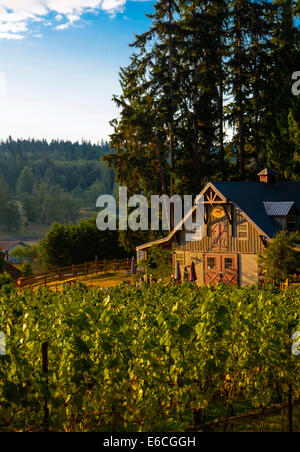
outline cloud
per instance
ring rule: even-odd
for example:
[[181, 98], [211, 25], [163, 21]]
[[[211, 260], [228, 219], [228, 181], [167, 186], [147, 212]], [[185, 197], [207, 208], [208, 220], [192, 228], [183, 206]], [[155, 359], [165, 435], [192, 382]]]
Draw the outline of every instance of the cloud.
[[0, 22], [0, 33], [18, 33], [27, 31], [27, 25], [25, 21], [20, 21], [22, 22], [6, 23]]
[[69, 14], [66, 17], [68, 21], [68, 22], [65, 23], [57, 26], [54, 28], [57, 30], [64, 30], [70, 27], [76, 22], [80, 20], [80, 16], [79, 15]]
[[55, 19], [58, 22], [66, 21], [54, 27], [58, 30], [63, 30], [72, 26], [81, 19], [82, 15], [87, 12], [92, 12], [96, 13], [102, 10], [113, 16], [118, 12], [122, 12], [127, 1], [142, 1], [140, 0], [0, 0], [0, 39], [23, 39], [26, 35], [29, 26], [38, 21], [43, 22], [45, 26], [49, 21], [49, 14], [56, 14]]
[[0, 33], [0, 41], [1, 39], [12, 40], [20, 40], [24, 39], [24, 35], [13, 33], [8, 33], [2, 32], [4, 33]]
[[66, 22], [65, 24], [62, 24], [55, 27], [56, 30], [64, 30], [70, 27], [69, 26]]

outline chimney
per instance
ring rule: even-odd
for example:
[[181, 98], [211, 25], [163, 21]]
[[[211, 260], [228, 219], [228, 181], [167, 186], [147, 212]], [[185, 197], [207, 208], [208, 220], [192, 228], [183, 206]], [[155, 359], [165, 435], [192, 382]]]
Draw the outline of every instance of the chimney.
[[261, 171], [258, 175], [261, 183], [274, 184], [276, 184], [276, 176], [277, 176], [276, 172], [269, 168], [265, 168], [265, 169]]

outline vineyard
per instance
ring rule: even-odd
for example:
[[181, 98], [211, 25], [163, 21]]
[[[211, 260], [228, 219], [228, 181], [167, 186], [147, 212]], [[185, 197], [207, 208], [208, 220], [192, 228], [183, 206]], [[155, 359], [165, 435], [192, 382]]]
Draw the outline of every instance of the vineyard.
[[[125, 285], [108, 290], [91, 289], [80, 283], [55, 294], [47, 288], [39, 288], [37, 292], [26, 290], [18, 294], [15, 288], [4, 287], [0, 294], [0, 330], [6, 334], [7, 355], [0, 357], [0, 431], [190, 431], [204, 431], [221, 419], [241, 416], [247, 412], [268, 412], [272, 406], [282, 407], [283, 425], [291, 425], [294, 405], [294, 416], [300, 396], [300, 358], [292, 354], [292, 334], [300, 328], [300, 289], [296, 288], [281, 292], [274, 288], [230, 288], [225, 286], [196, 288], [188, 284], [163, 286], [159, 284], [139, 288]], [[265, 430], [277, 429], [265, 420]]]

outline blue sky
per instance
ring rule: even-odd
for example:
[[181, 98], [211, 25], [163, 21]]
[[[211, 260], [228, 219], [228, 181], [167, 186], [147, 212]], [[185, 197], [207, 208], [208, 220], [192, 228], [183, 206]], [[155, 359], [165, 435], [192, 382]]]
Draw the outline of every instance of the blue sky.
[[117, 110], [111, 99], [113, 94], [120, 92], [118, 73], [120, 66], [127, 65], [132, 50], [128, 45], [134, 40], [134, 33], [143, 33], [150, 24], [144, 13], [153, 11], [153, 1], [103, 0], [0, 0], [0, 47], [1, 51], [0, 70], [0, 139], [5, 139], [10, 135], [14, 138], [54, 138], [76, 140], [86, 139], [95, 142], [102, 139], [106, 139], [111, 132], [109, 121], [117, 115]]

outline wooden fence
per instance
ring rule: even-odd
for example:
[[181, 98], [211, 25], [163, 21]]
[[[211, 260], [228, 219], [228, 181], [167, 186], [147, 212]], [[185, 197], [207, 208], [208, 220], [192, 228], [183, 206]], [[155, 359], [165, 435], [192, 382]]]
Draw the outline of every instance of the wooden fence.
[[131, 259], [116, 260], [107, 260], [95, 261], [78, 265], [72, 265], [72, 266], [54, 269], [43, 273], [39, 273], [29, 278], [19, 278], [16, 285], [20, 288], [36, 286], [46, 286], [50, 283], [73, 279], [94, 274], [102, 273], [108, 271], [116, 271], [125, 270], [129, 271], [131, 268]]
[[282, 290], [286, 289], [286, 288], [291, 286], [296, 287], [300, 287], [300, 274], [296, 275], [292, 278], [287, 280], [283, 283], [281, 284], [281, 288]]

